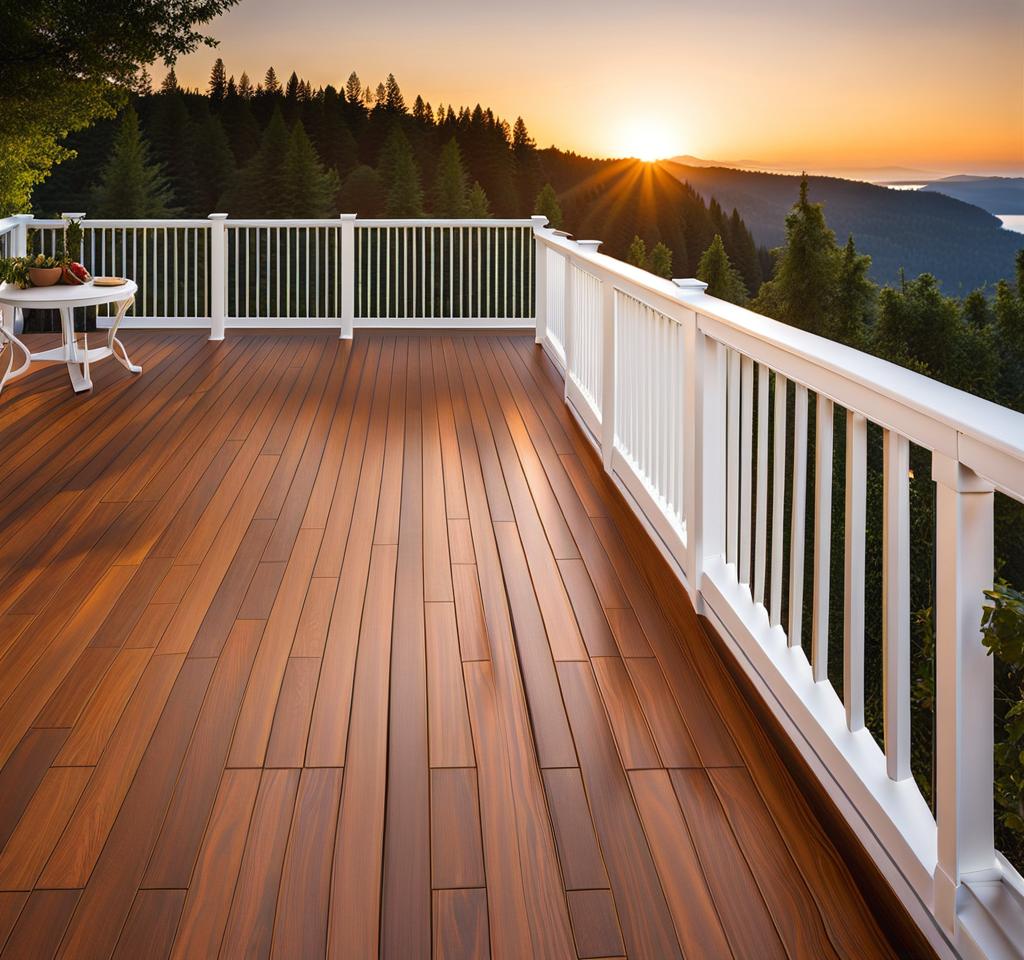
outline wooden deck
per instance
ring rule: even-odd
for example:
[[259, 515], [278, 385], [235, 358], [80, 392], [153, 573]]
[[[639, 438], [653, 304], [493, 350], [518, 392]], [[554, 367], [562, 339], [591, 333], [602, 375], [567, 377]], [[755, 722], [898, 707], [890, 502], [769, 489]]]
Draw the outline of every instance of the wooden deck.
[[303, 336], [233, 336], [218, 345], [192, 335], [134, 334], [126, 339], [146, 373], [135, 379], [110, 362], [95, 366], [92, 395], [73, 397], [63, 368], [45, 369], [8, 387], [0, 399], [0, 941], [3, 958], [423, 957], [860, 958], [893, 955], [885, 935], [651, 545], [625, 511], [561, 400], [561, 378], [526, 337], [358, 336], [353, 343]]

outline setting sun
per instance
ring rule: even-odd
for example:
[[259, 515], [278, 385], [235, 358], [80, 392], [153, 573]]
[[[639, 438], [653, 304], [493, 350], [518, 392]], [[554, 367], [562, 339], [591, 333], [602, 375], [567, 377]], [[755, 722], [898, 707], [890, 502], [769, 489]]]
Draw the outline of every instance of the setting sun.
[[617, 140], [617, 152], [623, 156], [635, 157], [646, 162], [669, 158], [682, 152], [673, 137], [671, 128], [664, 121], [653, 118], [641, 118], [637, 117], [626, 123]]

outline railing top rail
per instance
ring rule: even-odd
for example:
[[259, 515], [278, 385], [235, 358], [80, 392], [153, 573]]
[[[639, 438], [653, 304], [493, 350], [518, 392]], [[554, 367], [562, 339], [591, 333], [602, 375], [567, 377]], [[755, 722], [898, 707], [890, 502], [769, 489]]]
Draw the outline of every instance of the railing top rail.
[[[83, 229], [155, 228], [210, 227], [210, 220], [203, 218], [190, 219], [182, 218], [172, 219], [168, 218], [158, 219], [109, 219], [87, 218], [80, 221]], [[59, 218], [43, 219], [35, 218], [27, 222], [29, 229], [44, 228], [42, 229], [58, 228], [63, 229], [65, 221]]]
[[374, 219], [370, 218], [364, 219], [360, 218], [354, 221], [357, 228], [362, 227], [439, 227], [496, 227], [507, 228], [511, 227], [524, 228], [533, 227], [533, 222], [529, 219], [508, 219], [480, 218], [475, 219], [413, 218], [392, 219], [380, 218]]
[[[941, 451], [973, 462], [976, 470], [1009, 494], [1024, 500], [1024, 415], [883, 359], [777, 321], [707, 294], [680, 291], [672, 282], [655, 277], [645, 271], [541, 230], [536, 233], [543, 243], [639, 288], [666, 304], [668, 316], [681, 321], [680, 307], [721, 326], [720, 333], [732, 331], [743, 336], [746, 352], [755, 360], [768, 361], [768, 356], [758, 356], [758, 346], [786, 353], [826, 371], [837, 386], [845, 379], [894, 403], [894, 409], [907, 408], [956, 433], [953, 443], [962, 448], [962, 439], [977, 442], [1009, 459], [1000, 466], [979, 464], [976, 457], [965, 455], [962, 449]], [[898, 414], [889, 426], [903, 433]], [[841, 391], [833, 398], [843, 404]], [[705, 329], [714, 337], [715, 329]]]

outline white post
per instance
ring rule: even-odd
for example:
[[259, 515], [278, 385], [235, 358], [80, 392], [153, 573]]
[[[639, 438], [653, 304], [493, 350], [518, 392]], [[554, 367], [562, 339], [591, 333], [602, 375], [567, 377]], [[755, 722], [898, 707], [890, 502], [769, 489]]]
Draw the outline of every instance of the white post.
[[601, 439], [603, 460], [606, 471], [611, 471], [615, 439], [616, 369], [616, 350], [615, 289], [610, 277], [606, 276], [601, 279], [602, 335], [601, 339], [602, 357]]
[[540, 233], [545, 229], [549, 219], [542, 215], [535, 215], [531, 217], [533, 223], [535, 258], [535, 342], [539, 344], [543, 343], [546, 337], [547, 319], [547, 248], [538, 238]]
[[[684, 518], [686, 537], [686, 575], [689, 585], [690, 599], [699, 614], [703, 606], [700, 594], [700, 577], [703, 566], [704, 547], [703, 510], [704, 461], [707, 450], [703, 445], [705, 412], [709, 413], [703, 400], [707, 383], [704, 366], [705, 341], [698, 327], [696, 312], [688, 310], [684, 324], [683, 392], [684, 396], [683, 477]], [[708, 285], [691, 277], [672, 281], [679, 287], [679, 296], [685, 302], [687, 296], [703, 294]], [[711, 385], [714, 390], [714, 371], [712, 371]]]
[[228, 214], [222, 213], [215, 213], [208, 216], [210, 222], [211, 281], [210, 300], [211, 310], [209, 340], [223, 340], [225, 335], [226, 263], [226, 229], [225, 224]]
[[569, 384], [574, 366], [574, 266], [572, 258], [566, 253], [565, 257], [564, 288], [564, 309], [563, 313], [565, 370], [564, 379], [564, 402], [569, 403]]
[[341, 214], [341, 295], [342, 299], [341, 310], [342, 311], [340, 339], [352, 339], [355, 313], [355, 226], [356, 214]]
[[14, 230], [14, 234], [12, 256], [25, 256], [27, 253], [27, 238], [28, 226], [35, 217], [31, 214], [19, 214], [13, 218], [19, 221]]
[[[35, 217], [31, 214], [20, 214], [13, 217], [19, 222], [12, 232], [9, 254], [12, 257], [19, 257], [27, 255], [27, 239], [28, 225]], [[12, 307], [0, 307], [0, 326], [10, 334], [14, 335], [19, 332], [16, 328], [16, 310]]]
[[936, 515], [936, 742], [935, 746], [938, 859], [934, 880], [935, 914], [949, 934], [956, 933], [958, 898], [964, 879], [993, 879], [998, 876], [994, 851], [993, 664], [982, 643], [980, 629], [985, 590], [991, 589], [994, 557], [993, 487], [956, 460], [934, 453], [932, 474], [937, 486]]

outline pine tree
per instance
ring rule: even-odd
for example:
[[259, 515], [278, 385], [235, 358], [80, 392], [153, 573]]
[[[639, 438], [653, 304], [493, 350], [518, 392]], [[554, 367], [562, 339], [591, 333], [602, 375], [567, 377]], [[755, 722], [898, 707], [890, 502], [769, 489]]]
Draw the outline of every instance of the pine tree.
[[140, 131], [138, 116], [132, 107], [125, 110], [119, 129], [114, 139], [111, 154], [92, 193], [89, 209], [96, 217], [135, 219], [145, 219], [171, 216], [176, 212], [172, 208], [172, 193], [169, 184], [160, 167], [150, 159], [150, 148]]
[[278, 95], [281, 91], [280, 85], [274, 67], [270, 66], [266, 71], [263, 83], [263, 88], [265, 95], [272, 96]]
[[409, 142], [400, 126], [396, 123], [383, 149], [379, 166], [382, 179], [386, 187], [387, 195], [385, 206], [386, 216], [395, 218], [418, 217], [423, 215], [423, 196], [419, 170]]
[[383, 83], [378, 83], [374, 96], [374, 102], [376, 107], [383, 107], [386, 102], [387, 92]]
[[293, 103], [298, 100], [300, 83], [296, 72], [293, 70], [288, 79], [285, 88], [285, 99]]
[[858, 348], [865, 347], [868, 330], [873, 320], [873, 314], [878, 295], [878, 289], [868, 276], [872, 258], [857, 253], [853, 238], [850, 234], [840, 260], [835, 301], [828, 335], [841, 343]]
[[221, 201], [220, 205], [224, 211], [236, 216], [288, 217], [288, 198], [285, 180], [283, 175], [285, 160], [288, 154], [290, 141], [289, 133], [279, 106], [275, 105], [272, 115], [263, 133], [259, 148], [249, 162], [239, 173]]
[[240, 78], [238, 91], [241, 98], [246, 99], [250, 99], [253, 94], [253, 90], [250, 79], [247, 73], [243, 71]]
[[195, 159], [194, 128], [184, 95], [179, 91], [159, 96], [149, 119], [147, 129], [151, 138], [155, 159], [162, 167], [174, 190], [175, 204], [185, 215], [198, 215], [203, 213], [197, 191], [199, 177]]
[[386, 80], [384, 103], [385, 107], [390, 111], [396, 113], [406, 113], [406, 108], [404, 99], [396, 79], [392, 73], [389, 73]]
[[467, 204], [466, 178], [458, 142], [453, 137], [442, 149], [438, 161], [433, 188], [433, 212], [435, 216], [443, 218], [460, 218], [466, 216]]
[[233, 98], [238, 96], [238, 87], [234, 75], [232, 75], [228, 78], [226, 92], [226, 96], [228, 99]]
[[172, 65], [169, 69], [161, 85], [161, 93], [173, 93], [179, 90], [176, 74]]
[[786, 243], [778, 252], [778, 257], [773, 277], [762, 286], [753, 309], [805, 330], [824, 335], [830, 328], [832, 310], [836, 295], [840, 254], [833, 232], [827, 226], [821, 204], [811, 203], [808, 198], [808, 181], [805, 175], [801, 182], [799, 199], [786, 218]]
[[672, 251], [664, 242], [659, 242], [655, 246], [651, 253], [650, 266], [650, 271], [660, 277], [668, 279], [672, 278], [672, 264], [673, 256]]
[[336, 212], [334, 203], [339, 187], [339, 180], [336, 171], [325, 169], [307, 135], [301, 120], [296, 120], [292, 129], [282, 168], [283, 192], [283, 203], [290, 218], [320, 218], [330, 216]]
[[225, 65], [223, 59], [218, 57], [215, 61], [211, 73], [208, 88], [208, 94], [211, 101], [218, 103], [224, 99], [227, 94], [227, 86]]
[[530, 136], [522, 116], [516, 118], [512, 131], [512, 144], [513, 150], [517, 157], [536, 148], [536, 144], [532, 137]]
[[469, 193], [467, 203], [467, 216], [474, 219], [482, 219], [491, 217], [490, 203], [487, 196], [483, 188], [480, 183], [476, 181]]
[[373, 106], [375, 101], [375, 96], [373, 90], [367, 85], [363, 90], [363, 102], [365, 107], [369, 108]]
[[627, 252], [626, 261], [631, 264], [641, 269], [647, 269], [647, 264], [648, 260], [647, 253], [646, 244], [643, 238], [638, 235], [634, 235]]
[[708, 284], [707, 294], [741, 305], [746, 299], [745, 286], [739, 273], [731, 264], [720, 234], [716, 234], [710, 246], [705, 250], [700, 259], [697, 270], [697, 277]]
[[426, 105], [421, 95], [417, 95], [415, 99], [412, 114], [413, 118], [423, 123], [426, 119]]
[[563, 214], [556, 194], [551, 184], [547, 183], [541, 189], [534, 202], [534, 213], [548, 217], [548, 226], [559, 231], [563, 228]]
[[338, 194], [338, 206], [341, 212], [356, 213], [364, 217], [378, 217], [383, 213], [386, 195], [380, 174], [369, 165], [362, 165], [355, 168], [344, 180]]
[[731, 259], [743, 278], [749, 295], [754, 296], [760, 288], [764, 275], [762, 271], [757, 249], [752, 233], [743, 221], [738, 210], [734, 208], [728, 222], [729, 242], [726, 247]]
[[152, 93], [152, 78], [147, 68], [143, 67], [138, 76], [134, 92], [141, 97], [149, 97]]
[[356, 72], [354, 70], [348, 78], [345, 85], [345, 94], [347, 101], [351, 104], [359, 104], [361, 101], [362, 87], [361, 82]]
[[191, 139], [194, 153], [194, 163], [197, 169], [202, 169], [203, 175], [197, 179], [197, 209], [214, 212], [220, 198], [233, 182], [236, 172], [236, 165], [231, 145], [218, 115], [208, 113], [194, 125], [194, 133]]

